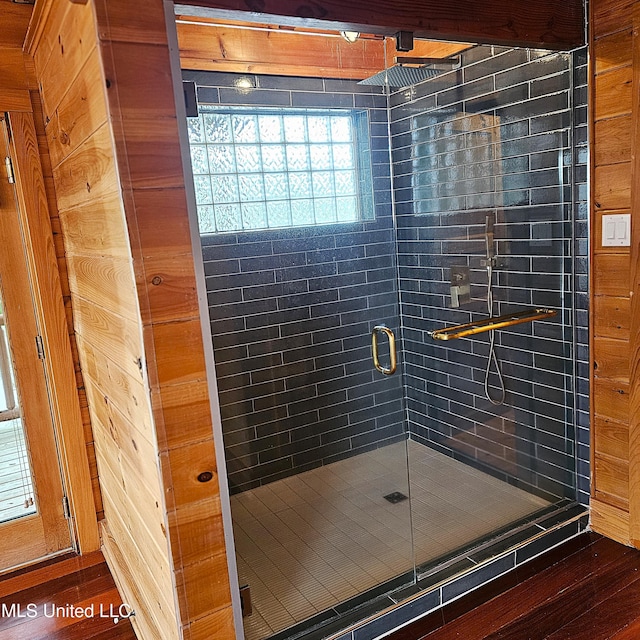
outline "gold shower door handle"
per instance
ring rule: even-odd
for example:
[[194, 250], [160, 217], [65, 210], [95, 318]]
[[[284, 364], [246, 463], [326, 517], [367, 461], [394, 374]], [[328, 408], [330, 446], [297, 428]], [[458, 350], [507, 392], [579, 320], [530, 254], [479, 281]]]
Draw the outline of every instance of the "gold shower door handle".
[[[393, 331], [384, 325], [378, 325], [373, 328], [372, 335], [372, 355], [375, 368], [384, 375], [391, 375], [396, 372], [397, 364], [395, 338]], [[385, 334], [388, 338], [389, 342], [390, 365], [388, 368], [384, 367], [380, 364], [378, 352], [378, 335], [381, 333]]]

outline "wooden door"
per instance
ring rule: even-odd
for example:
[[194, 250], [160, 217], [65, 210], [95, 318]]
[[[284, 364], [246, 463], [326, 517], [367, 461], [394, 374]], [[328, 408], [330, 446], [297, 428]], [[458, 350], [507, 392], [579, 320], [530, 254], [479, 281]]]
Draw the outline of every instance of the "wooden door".
[[0, 135], [0, 156], [3, 166], [0, 171], [0, 370], [2, 376], [0, 398], [0, 571], [27, 563], [71, 547], [70, 530], [63, 503], [64, 496], [57, 448], [40, 343], [38, 321], [34, 308], [33, 295], [18, 207], [18, 200], [11, 174], [9, 145], [10, 135], [6, 119], [2, 119]]

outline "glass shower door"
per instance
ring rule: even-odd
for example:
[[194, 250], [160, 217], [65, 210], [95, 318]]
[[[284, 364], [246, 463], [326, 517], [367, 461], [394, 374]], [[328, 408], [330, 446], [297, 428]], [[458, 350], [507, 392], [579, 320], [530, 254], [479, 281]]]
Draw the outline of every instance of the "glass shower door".
[[[245, 593], [245, 635], [254, 640], [334, 620], [368, 598], [362, 594], [376, 588], [381, 593], [414, 579], [414, 566], [410, 517], [394, 223], [392, 208], [386, 92], [383, 87], [362, 87], [354, 80], [184, 72], [183, 79], [197, 83], [198, 113], [187, 122], [209, 302], [239, 577]], [[397, 349], [391, 349], [389, 337], [397, 339]]]
[[[412, 53], [411, 67], [402, 66], [402, 53], [389, 73], [391, 141], [398, 234], [398, 262], [408, 415], [410, 471], [415, 550], [419, 575], [430, 570], [443, 558], [462, 553], [467, 555], [535, 519], [537, 515], [576, 499], [573, 393], [573, 289], [572, 114], [571, 55], [488, 46], [462, 47], [435, 64]], [[498, 321], [498, 328], [484, 331]], [[466, 325], [455, 333], [451, 327]]]

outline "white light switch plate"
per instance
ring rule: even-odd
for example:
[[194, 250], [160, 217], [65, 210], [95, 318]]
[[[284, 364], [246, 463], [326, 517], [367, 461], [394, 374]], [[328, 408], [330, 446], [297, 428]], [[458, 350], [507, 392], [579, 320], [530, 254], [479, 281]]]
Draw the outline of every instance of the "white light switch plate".
[[618, 214], [614, 215], [602, 215], [602, 246], [630, 246], [631, 242], [631, 214]]

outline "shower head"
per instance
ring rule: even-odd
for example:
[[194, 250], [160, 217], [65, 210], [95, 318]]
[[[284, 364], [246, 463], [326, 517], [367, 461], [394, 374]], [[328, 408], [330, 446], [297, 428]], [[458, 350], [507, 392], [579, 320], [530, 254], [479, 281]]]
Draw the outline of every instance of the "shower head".
[[357, 83], [361, 85], [386, 86], [397, 88], [413, 85], [460, 67], [460, 56], [450, 59], [395, 57], [395, 65], [379, 72]]

